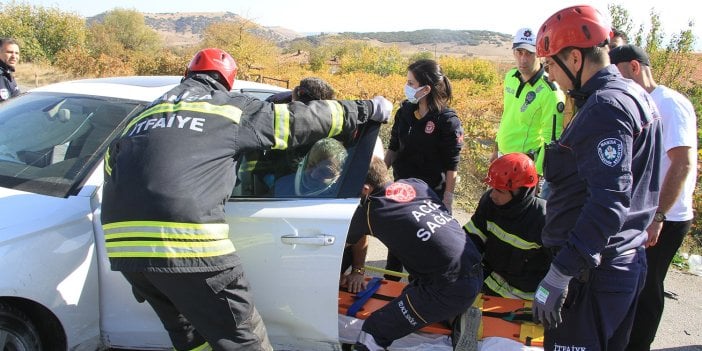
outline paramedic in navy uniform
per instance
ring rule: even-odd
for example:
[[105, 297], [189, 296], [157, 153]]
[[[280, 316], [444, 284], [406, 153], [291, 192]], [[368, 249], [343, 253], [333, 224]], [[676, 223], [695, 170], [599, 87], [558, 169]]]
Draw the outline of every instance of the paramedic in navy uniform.
[[615, 65], [609, 65], [608, 44], [612, 34], [609, 21], [594, 7], [583, 5], [561, 9], [544, 22], [537, 36], [537, 55], [544, 58], [550, 75], [573, 99], [577, 113], [564, 129], [560, 139], [547, 145], [543, 174], [553, 187], [547, 202], [546, 220], [542, 236], [543, 244], [555, 255], [548, 273], [536, 289], [533, 308], [535, 317], [545, 326], [544, 350], [624, 350], [627, 344], [635, 312], [635, 306], [646, 277], [646, 257], [643, 246], [647, 239], [646, 229], [652, 221], [658, 205], [661, 128], [659, 115], [650, 96], [632, 80], [624, 79]]
[[399, 296], [371, 315], [364, 323], [355, 350], [385, 350], [393, 341], [432, 323], [453, 319], [468, 309], [476, 297], [482, 285], [481, 256], [458, 222], [451, 217], [441, 199], [424, 181], [415, 178], [401, 179], [393, 183], [383, 159], [374, 157], [362, 190], [362, 200], [353, 217], [346, 243], [354, 244], [365, 235], [373, 235], [396, 254], [413, 279]]

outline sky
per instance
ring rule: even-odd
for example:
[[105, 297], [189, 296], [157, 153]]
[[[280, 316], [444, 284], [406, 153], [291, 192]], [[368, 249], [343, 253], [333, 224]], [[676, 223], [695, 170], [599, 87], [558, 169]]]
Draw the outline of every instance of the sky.
[[538, 28], [551, 14], [564, 7], [586, 3], [594, 6], [607, 14], [607, 4], [617, 4], [628, 10], [636, 29], [641, 23], [648, 29], [651, 9], [659, 14], [665, 35], [671, 35], [687, 28], [687, 22], [695, 20], [696, 51], [702, 51], [702, 15], [702, 3], [695, 0], [542, 0], [533, 1], [497, 0], [429, 0], [354, 0], [350, 1], [292, 0], [210, 0], [206, 1], [180, 0], [59, 0], [36, 0], [21, 0], [17, 2], [57, 8], [87, 17], [101, 13], [117, 7], [136, 10], [146, 13], [200, 12], [232, 12], [265, 26], [277, 26], [291, 29], [300, 33], [337, 32], [411, 31], [422, 29], [487, 30], [513, 35], [521, 27]]

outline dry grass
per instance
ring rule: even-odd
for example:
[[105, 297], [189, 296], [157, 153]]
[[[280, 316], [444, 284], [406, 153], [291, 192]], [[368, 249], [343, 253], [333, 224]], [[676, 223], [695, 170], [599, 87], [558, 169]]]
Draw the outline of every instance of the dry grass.
[[76, 77], [72, 75], [58, 71], [55, 67], [43, 64], [27, 63], [21, 63], [17, 65], [15, 75], [17, 81], [23, 91], [25, 91], [37, 87], [57, 82], [75, 79]]

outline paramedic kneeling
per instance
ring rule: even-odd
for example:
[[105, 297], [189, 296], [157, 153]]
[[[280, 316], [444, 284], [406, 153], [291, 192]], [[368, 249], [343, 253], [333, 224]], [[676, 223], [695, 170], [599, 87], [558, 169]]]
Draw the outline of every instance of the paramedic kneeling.
[[481, 257], [471, 240], [467, 239], [460, 224], [450, 216], [442, 201], [425, 182], [415, 178], [403, 179], [393, 182], [383, 160], [373, 157], [362, 191], [362, 200], [353, 217], [346, 243], [354, 244], [366, 234], [376, 236], [388, 249], [396, 254], [413, 279], [398, 297], [371, 315], [364, 323], [355, 350], [377, 351], [389, 347], [393, 341], [411, 333], [431, 323], [453, 319], [468, 309], [476, 297], [482, 285]]

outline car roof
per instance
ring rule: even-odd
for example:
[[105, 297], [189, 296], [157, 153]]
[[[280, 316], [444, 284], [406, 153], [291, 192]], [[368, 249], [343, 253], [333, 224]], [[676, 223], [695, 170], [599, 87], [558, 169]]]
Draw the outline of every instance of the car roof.
[[[181, 82], [183, 76], [129, 76], [127, 77], [114, 77], [85, 79], [69, 81], [51, 84], [33, 89], [32, 92], [55, 92], [119, 98], [140, 101], [153, 101]], [[272, 85], [261, 83], [239, 80], [235, 80], [233, 90], [244, 91], [284, 91], [288, 89]]]

